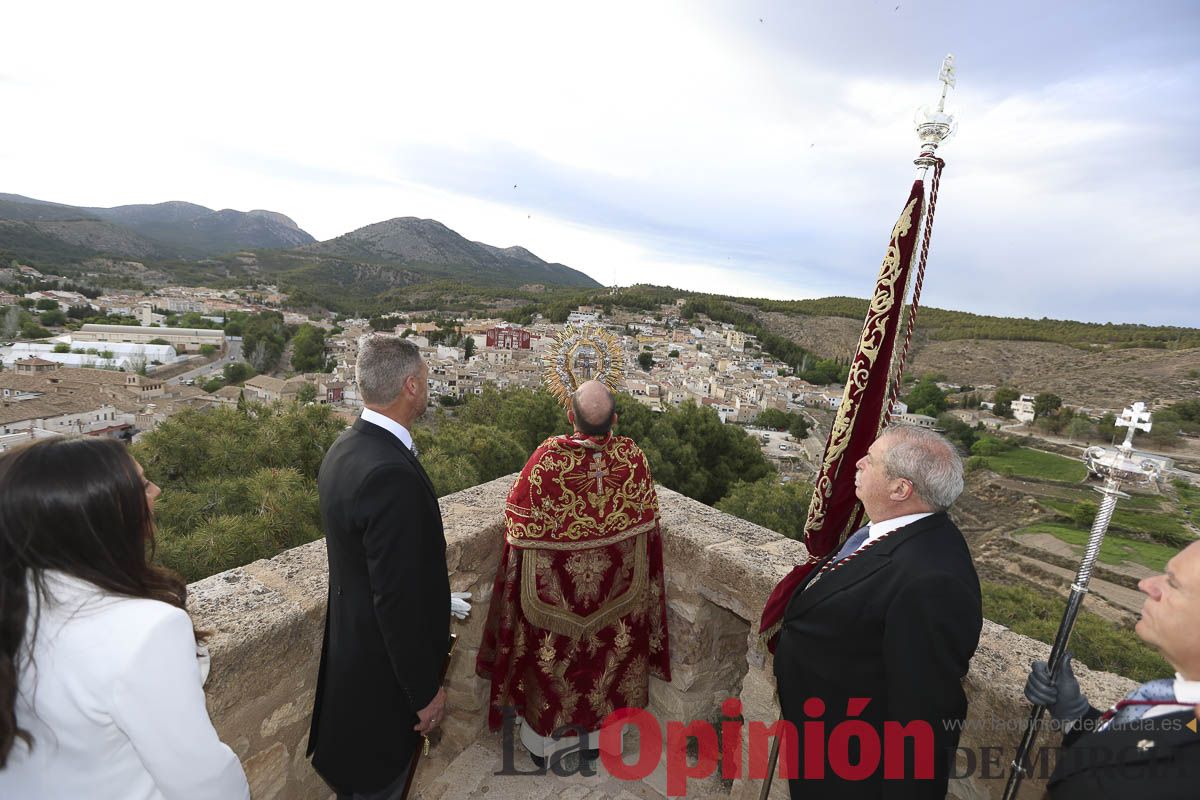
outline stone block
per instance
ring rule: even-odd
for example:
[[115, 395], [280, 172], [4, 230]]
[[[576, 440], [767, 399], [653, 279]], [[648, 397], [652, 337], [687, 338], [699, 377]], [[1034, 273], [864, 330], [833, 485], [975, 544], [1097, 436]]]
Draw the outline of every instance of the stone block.
[[288, 785], [287, 800], [336, 800], [325, 781], [312, 769], [311, 764], [305, 754], [307, 747], [308, 739], [307, 734], [302, 737], [292, 758], [291, 773], [291, 779]]
[[737, 659], [740, 651], [744, 651], [748, 626], [746, 621], [715, 604], [705, 601], [691, 602], [678, 598], [671, 601], [668, 608], [668, 624], [673, 672], [675, 664], [700, 664], [709, 665]]
[[741, 543], [732, 541], [716, 545], [706, 550], [703, 568], [703, 595], [713, 602], [735, 613], [744, 620], [757, 622], [767, 598], [777, 582], [779, 558], [761, 548], [747, 547]]
[[783, 577], [792, 566], [806, 561], [808, 557], [808, 550], [802, 542], [781, 536], [776, 540], [759, 546], [762, 550], [780, 558], [781, 562], [779, 577]]
[[275, 709], [268, 717], [263, 720], [260, 731], [261, 736], [265, 739], [273, 738], [283, 728], [301, 721], [308, 721], [311, 715], [311, 700], [296, 698]]
[[[315, 670], [322, 626], [305, 614], [302, 608], [242, 570], [232, 570], [191, 585], [189, 589], [189, 608], [197, 628], [213, 631], [208, 643], [212, 658], [212, 668], [206, 688], [213, 718], [277, 690], [281, 682], [290, 683], [298, 672]], [[266, 665], [286, 667], [284, 672]], [[249, 664], [260, 665], [255, 669], [244, 668]]]
[[270, 559], [260, 560], [244, 567], [246, 572], [302, 609], [307, 615], [319, 617], [323, 624], [328, 584], [328, 573], [326, 549], [324, 538], [311, 543], [287, 550]]
[[250, 786], [251, 796], [257, 800], [272, 800], [285, 797], [284, 791], [287, 787], [289, 770], [288, 769], [289, 751], [285, 745], [277, 742], [243, 762], [243, 766]]
[[668, 604], [669, 624], [673, 626], [683, 624], [690, 628], [696, 626], [700, 621], [700, 614], [706, 603], [698, 594], [680, 594], [669, 598]]
[[780, 715], [774, 676], [770, 670], [759, 668], [749, 668], [743, 677], [739, 698], [742, 703], [743, 717], [748, 720], [755, 720], [770, 722], [778, 719]]
[[244, 760], [249, 755], [250, 747], [250, 741], [248, 737], [244, 735], [240, 735], [231, 739], [222, 739], [234, 752], [240, 760]]

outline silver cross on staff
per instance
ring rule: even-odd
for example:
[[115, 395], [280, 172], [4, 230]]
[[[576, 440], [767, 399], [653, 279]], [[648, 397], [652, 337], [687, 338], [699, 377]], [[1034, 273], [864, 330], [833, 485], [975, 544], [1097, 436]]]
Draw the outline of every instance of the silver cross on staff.
[[943, 113], [948, 89], [956, 86], [955, 67], [953, 54], [948, 54], [943, 61], [939, 76], [939, 80], [944, 83], [938, 107], [938, 111]]
[[1125, 440], [1121, 447], [1125, 449], [1131, 449], [1133, 437], [1136, 430], [1151, 431], [1151, 416], [1143, 402], [1137, 402], [1126, 408], [1119, 419], [1115, 421], [1115, 425], [1128, 428]]

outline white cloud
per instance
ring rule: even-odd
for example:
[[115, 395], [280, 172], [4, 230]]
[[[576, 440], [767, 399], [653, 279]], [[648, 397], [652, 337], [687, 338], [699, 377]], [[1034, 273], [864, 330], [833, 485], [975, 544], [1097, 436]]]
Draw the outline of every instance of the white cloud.
[[[1172, 57], [1181, 22], [1166, 20], [1132, 44], [1098, 11], [1083, 7], [1043, 21], [1069, 43], [1086, 34], [1115, 60], [1102, 71], [1076, 74], [1030, 44], [1022, 13], [934, 6], [905, 9], [682, 3], [458, 2], [450, 3], [121, 3], [22, 4], [5, 11], [6, 53], [0, 67], [0, 101], [10, 112], [0, 155], [5, 190], [75, 204], [102, 205], [184, 199], [211, 206], [281, 210], [321, 239], [395, 215], [437, 218], [470, 238], [504, 246], [520, 243], [544, 258], [584, 269], [603, 283], [648, 280], [702, 290], [785, 297], [833, 293], [865, 294], [913, 171], [912, 110], [936, 98], [936, 64], [947, 44], [959, 54], [960, 82], [949, 103], [962, 122], [959, 136], [946, 146], [947, 170], [930, 270], [930, 296], [950, 307], [1003, 313], [1197, 323], [1198, 290], [1189, 283], [1200, 172], [1190, 136], [1196, 125], [1196, 63]], [[1179, 304], [1134, 308], [1094, 287], [1120, 285], [1133, 263], [1141, 281]]]

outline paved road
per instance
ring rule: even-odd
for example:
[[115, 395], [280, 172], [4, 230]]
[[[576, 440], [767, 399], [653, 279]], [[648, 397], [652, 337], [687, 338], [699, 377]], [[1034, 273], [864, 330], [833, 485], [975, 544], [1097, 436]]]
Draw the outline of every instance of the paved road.
[[200, 380], [213, 374], [221, 372], [226, 364], [241, 360], [241, 349], [242, 343], [240, 338], [227, 338], [227, 353], [219, 359], [192, 370], [165, 380], [169, 384], [178, 384], [188, 380]]

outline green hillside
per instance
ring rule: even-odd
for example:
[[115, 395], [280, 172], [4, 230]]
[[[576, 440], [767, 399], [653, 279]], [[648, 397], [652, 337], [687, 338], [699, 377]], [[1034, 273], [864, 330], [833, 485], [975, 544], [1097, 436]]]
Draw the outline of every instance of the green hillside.
[[[1052, 342], [1076, 346], [1139, 347], [1181, 349], [1200, 347], [1200, 328], [1081, 322], [1066, 320], [999, 317], [922, 306], [918, 315], [918, 324], [931, 338], [940, 340], [987, 339]], [[760, 299], [736, 301], [766, 311], [773, 311], [796, 315], [833, 316], [860, 320], [865, 317], [868, 300], [843, 296], [809, 300], [783, 301]]]

